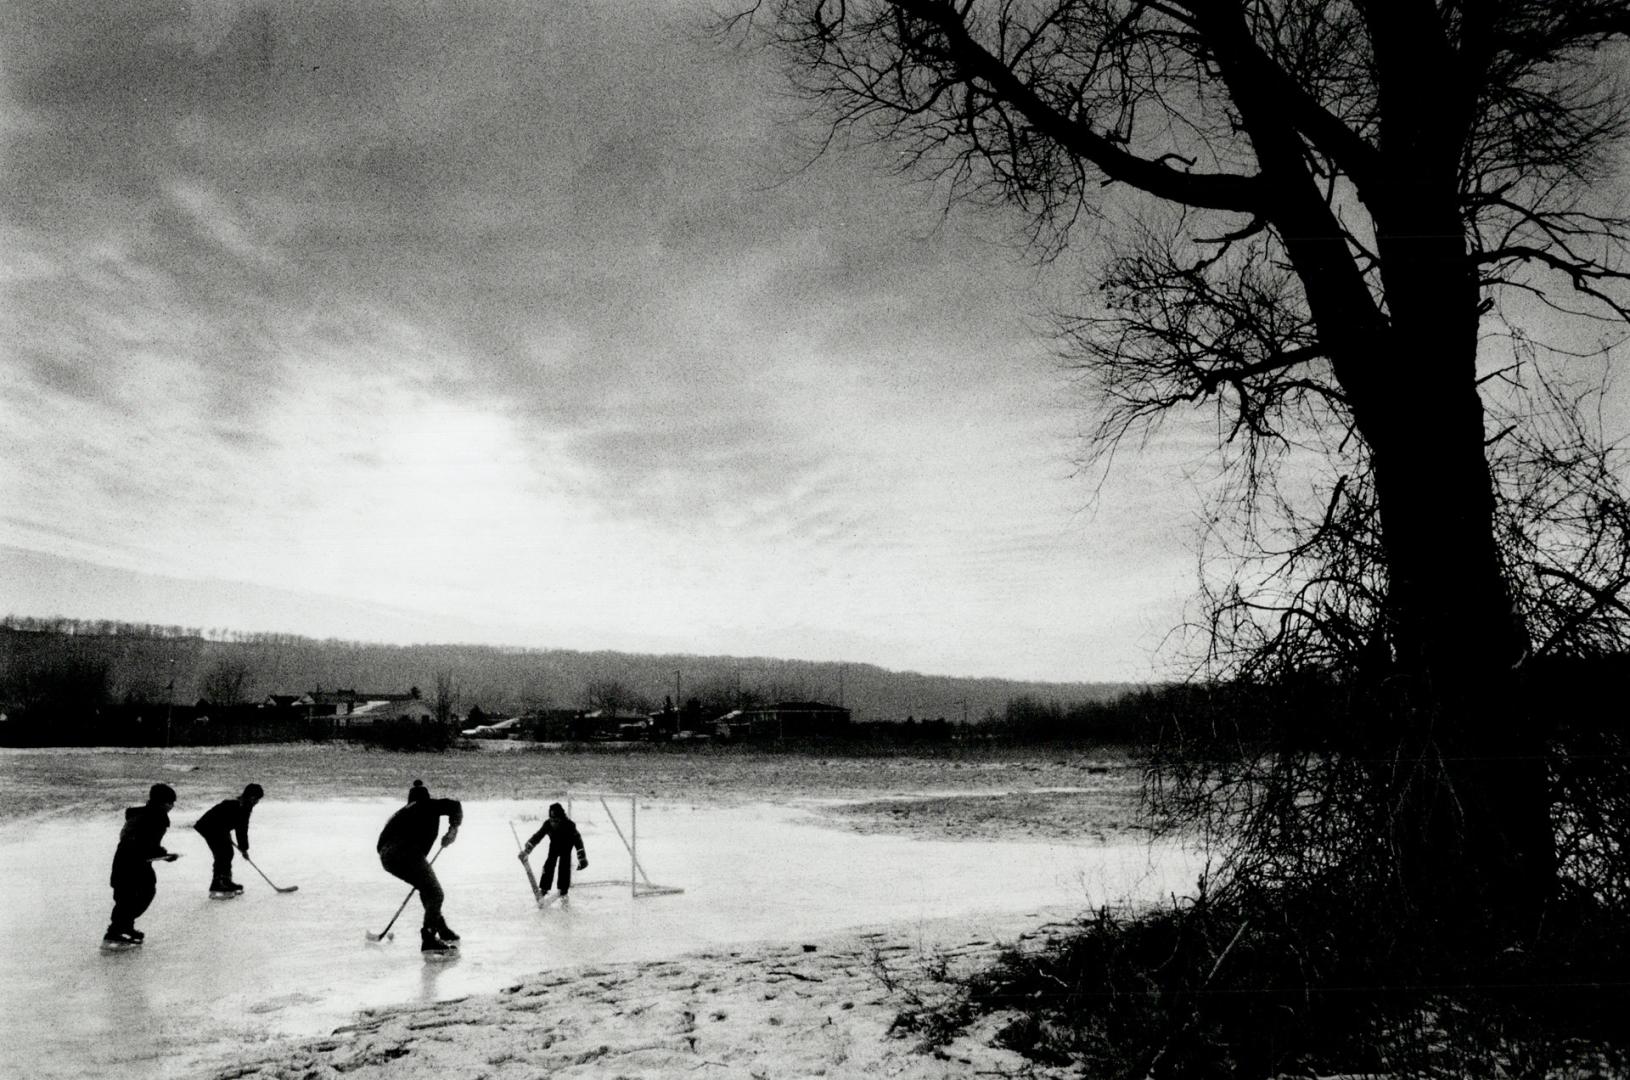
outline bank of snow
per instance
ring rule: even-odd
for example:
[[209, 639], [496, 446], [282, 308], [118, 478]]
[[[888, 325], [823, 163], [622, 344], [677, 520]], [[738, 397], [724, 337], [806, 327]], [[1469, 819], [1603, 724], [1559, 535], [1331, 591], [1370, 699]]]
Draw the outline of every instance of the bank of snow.
[[953, 990], [950, 977], [988, 964], [1005, 945], [1035, 946], [1061, 927], [1045, 913], [864, 930], [805, 941], [706, 951], [674, 959], [554, 970], [514, 983], [495, 994], [364, 1012], [326, 1038], [257, 1047], [242, 1059], [226, 1059], [200, 1076], [218, 1080], [369, 1080], [492, 1080], [555, 1077], [781, 1080], [797, 1077], [893, 1077], [902, 1080], [984, 1076], [1075, 1077], [1075, 1070], [1041, 1068], [998, 1045], [1003, 1016], [985, 1017], [943, 1048], [924, 1048], [912, 1034], [892, 1030], [900, 1013]]

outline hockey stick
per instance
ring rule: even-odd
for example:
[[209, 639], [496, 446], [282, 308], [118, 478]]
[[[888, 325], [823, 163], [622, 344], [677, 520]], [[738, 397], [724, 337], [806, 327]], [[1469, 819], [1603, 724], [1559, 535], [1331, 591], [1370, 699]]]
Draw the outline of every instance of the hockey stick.
[[266, 882], [278, 893], [291, 893], [298, 890], [298, 885], [293, 885], [286, 887], [280, 887], [271, 881], [250, 858], [245, 850], [239, 853], [241, 853], [245, 861], [249, 863]]
[[[391, 928], [403, 912], [417, 890], [416, 886], [411, 888], [401, 904], [383, 930], [377, 935], [372, 932], [365, 932], [367, 940], [375, 943], [385, 940], [393, 940], [394, 938]], [[434, 854], [429, 861], [428, 865], [432, 865], [446, 846], [445, 842]]]
[[535, 901], [541, 906], [543, 902], [543, 897], [533, 870], [525, 855], [524, 848], [512, 821], [510, 827], [517, 844], [518, 851], [521, 855], [520, 860], [525, 870], [527, 880]]

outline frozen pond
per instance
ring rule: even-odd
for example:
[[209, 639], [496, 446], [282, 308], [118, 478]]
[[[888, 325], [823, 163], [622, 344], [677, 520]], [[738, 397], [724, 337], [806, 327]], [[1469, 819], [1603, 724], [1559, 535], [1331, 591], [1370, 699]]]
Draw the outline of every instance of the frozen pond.
[[[0, 941], [0, 1075], [22, 1077], [170, 1077], [184, 1074], [222, 1053], [274, 1037], [327, 1033], [360, 1008], [490, 991], [546, 968], [669, 957], [713, 946], [813, 936], [852, 927], [1004, 912], [1066, 910], [1192, 891], [1193, 859], [1140, 844], [1107, 847], [978, 836], [961, 842], [858, 834], [825, 823], [807, 807], [694, 805], [668, 800], [638, 804], [638, 855], [652, 882], [684, 888], [683, 894], [632, 899], [627, 888], [574, 888], [569, 904], [536, 909], [516, 857], [511, 821], [526, 835], [540, 819], [542, 802], [467, 802], [459, 840], [435, 864], [448, 895], [446, 918], [465, 940], [457, 962], [427, 965], [418, 956], [419, 903], [415, 897], [396, 925], [395, 941], [369, 944], [365, 934], [382, 930], [408, 890], [379, 867], [372, 846], [398, 800], [286, 802], [270, 799], [255, 810], [250, 853], [274, 882], [300, 890], [278, 895], [240, 858], [234, 868], [247, 893], [232, 902], [208, 899], [209, 851], [190, 825], [197, 812], [175, 812], [166, 845], [183, 858], [158, 866], [159, 896], [138, 925], [148, 936], [143, 949], [105, 956], [97, 948], [112, 904], [107, 878], [120, 820], [69, 818], [27, 821], [0, 828]], [[591, 862], [575, 884], [629, 876], [628, 852], [596, 805], [576, 806]]]

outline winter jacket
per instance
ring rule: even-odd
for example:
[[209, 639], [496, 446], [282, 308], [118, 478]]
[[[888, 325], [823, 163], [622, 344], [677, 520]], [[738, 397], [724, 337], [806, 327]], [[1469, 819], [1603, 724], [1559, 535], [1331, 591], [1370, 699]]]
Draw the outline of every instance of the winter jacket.
[[407, 804], [395, 812], [381, 831], [375, 849], [382, 857], [388, 854], [396, 856], [411, 855], [422, 857], [428, 854], [435, 843], [439, 830], [439, 817], [446, 816], [451, 827], [461, 825], [463, 808], [457, 799], [424, 798]]
[[550, 841], [549, 856], [559, 856], [568, 852], [570, 848], [575, 847], [581, 857], [586, 858], [586, 852], [582, 837], [574, 822], [567, 818], [548, 818], [543, 824], [526, 842], [529, 850], [538, 846], [547, 835]]
[[126, 808], [125, 819], [113, 860], [112, 875], [115, 879], [134, 870], [145, 867], [153, 860], [169, 854], [161, 843], [170, 824], [168, 814], [163, 807], [151, 804]]
[[225, 837], [230, 833], [235, 833], [238, 849], [248, 852], [248, 826], [253, 806], [245, 805], [238, 797], [219, 802], [199, 818], [193, 827], [201, 834], [207, 837]]

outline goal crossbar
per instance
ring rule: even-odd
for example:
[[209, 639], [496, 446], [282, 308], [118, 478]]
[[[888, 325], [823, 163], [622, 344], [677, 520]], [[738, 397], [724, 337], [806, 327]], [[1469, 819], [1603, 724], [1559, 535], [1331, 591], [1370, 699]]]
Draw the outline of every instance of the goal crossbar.
[[[685, 890], [680, 887], [655, 884], [650, 879], [638, 858], [637, 843], [637, 796], [627, 793], [588, 791], [568, 792], [565, 796], [567, 815], [572, 816], [574, 800], [592, 800], [598, 803], [628, 854], [630, 868], [627, 879], [605, 879], [575, 883], [579, 888], [628, 886], [633, 898], [681, 894]], [[628, 829], [625, 833], [609, 800], [620, 801], [626, 800], [628, 808]]]

